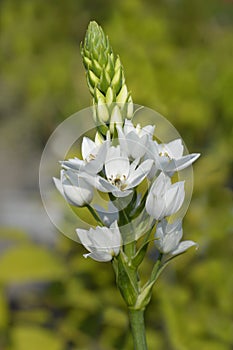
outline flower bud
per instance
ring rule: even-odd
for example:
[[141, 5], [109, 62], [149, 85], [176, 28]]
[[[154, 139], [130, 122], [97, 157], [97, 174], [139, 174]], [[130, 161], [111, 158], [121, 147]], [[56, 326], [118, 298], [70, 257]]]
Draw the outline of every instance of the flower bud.
[[159, 220], [163, 219], [164, 217], [172, 215], [176, 213], [181, 207], [183, 203], [185, 195], [184, 186], [184, 181], [178, 182], [172, 184], [170, 178], [166, 175], [164, 173], [160, 173], [158, 177], [154, 182], [149, 192], [146, 202], [146, 210], [154, 219]]
[[113, 109], [110, 120], [110, 131], [113, 135], [115, 126], [122, 125], [123, 121], [122, 115], [120, 110], [117, 104]]
[[109, 112], [106, 104], [102, 104], [102, 102], [98, 101], [97, 110], [98, 116], [98, 120], [102, 123], [107, 123], [109, 120]]
[[[107, 124], [105, 129], [103, 126], [97, 128], [105, 137], [106, 131], [109, 126], [109, 115], [107, 118], [107, 110], [103, 106], [104, 112], [99, 110], [100, 109], [99, 99], [103, 105], [103, 103], [107, 103], [107, 107], [110, 108], [112, 103], [118, 103], [125, 104], [132, 101], [132, 98], [125, 84], [125, 80], [123, 68], [119, 56], [116, 57], [113, 52], [108, 39], [99, 25], [95, 22], [90, 22], [83, 44], [81, 44], [81, 52], [85, 68], [87, 72], [87, 80], [90, 92], [94, 98], [93, 103], [98, 105], [98, 116], [95, 120]], [[126, 116], [129, 120], [132, 116], [132, 108], [121, 106], [121, 110], [124, 111], [119, 119], [119, 115], [115, 115], [115, 110], [111, 118], [113, 124], [120, 121], [122, 124]], [[114, 129], [114, 126], [111, 127], [111, 133]]]
[[89, 184], [75, 172], [71, 170], [62, 170], [61, 173], [60, 179], [54, 178], [53, 178], [55, 185], [59, 191], [69, 204], [79, 207], [81, 207], [85, 206], [91, 202], [93, 198], [93, 187]]

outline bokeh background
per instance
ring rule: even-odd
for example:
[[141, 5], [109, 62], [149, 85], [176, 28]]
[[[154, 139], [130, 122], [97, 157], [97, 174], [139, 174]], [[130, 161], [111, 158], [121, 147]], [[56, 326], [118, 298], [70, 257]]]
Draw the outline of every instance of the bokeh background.
[[[180, 132], [190, 152], [201, 152], [202, 156], [194, 166], [195, 180], [193, 198], [184, 222], [185, 238], [199, 242], [199, 251], [192, 250], [175, 261], [160, 278], [153, 294], [153, 299], [146, 314], [149, 349], [168, 350], [229, 350], [233, 348], [233, 283], [232, 188], [233, 52], [233, 2], [229, 0], [124, 0], [115, 1], [93, 0], [40, 1], [36, 0], [2, 0], [0, 4], [0, 153], [1, 167], [0, 204], [0, 350], [96, 350], [133, 349], [124, 304], [115, 286], [111, 265], [83, 259], [84, 249], [58, 232], [49, 221], [41, 203], [38, 185], [38, 173], [40, 157], [49, 136], [60, 122], [75, 112], [90, 105], [90, 97], [86, 84], [79, 48], [90, 20], [96, 20], [109, 36], [115, 52], [119, 53], [124, 66], [128, 85], [135, 102], [156, 110], [166, 117]], [[149, 271], [152, 263], [148, 258], [144, 268]]]

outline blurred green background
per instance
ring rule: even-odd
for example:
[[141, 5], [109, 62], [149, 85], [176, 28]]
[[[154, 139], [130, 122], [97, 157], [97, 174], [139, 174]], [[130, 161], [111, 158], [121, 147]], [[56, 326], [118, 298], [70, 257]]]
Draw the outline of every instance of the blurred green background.
[[[90, 20], [96, 20], [109, 36], [114, 52], [119, 53], [124, 66], [128, 85], [135, 102], [156, 110], [166, 117], [180, 132], [190, 152], [201, 152], [202, 156], [194, 166], [195, 181], [193, 198], [184, 222], [185, 238], [199, 242], [199, 250], [189, 252], [170, 265], [154, 289], [153, 298], [146, 314], [149, 349], [168, 350], [229, 350], [233, 348], [233, 281], [232, 190], [233, 50], [233, 2], [229, 0], [121, 0], [117, 1], [97, 0], [36, 1], [32, 0], [2, 0], [0, 4], [0, 89], [0, 148], [1, 172], [0, 195], [0, 350], [92, 350], [133, 349], [124, 304], [116, 289], [111, 264], [103, 264], [83, 259], [84, 248], [55, 231], [42, 206], [38, 186], [38, 172], [40, 157], [49, 136], [59, 123], [73, 113], [90, 105], [90, 96], [87, 88], [79, 50], [79, 46]], [[147, 274], [152, 263], [148, 257], [145, 268]]]

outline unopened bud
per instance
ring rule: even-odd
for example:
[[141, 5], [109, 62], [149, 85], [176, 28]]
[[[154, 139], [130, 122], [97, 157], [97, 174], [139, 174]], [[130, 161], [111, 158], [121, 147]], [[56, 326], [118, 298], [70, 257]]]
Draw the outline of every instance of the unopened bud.
[[97, 131], [95, 137], [95, 141], [96, 145], [100, 145], [104, 142], [104, 138], [103, 137], [99, 131]]
[[120, 67], [115, 73], [112, 80], [112, 85], [114, 88], [117, 94], [121, 88], [122, 84], [122, 68]]
[[100, 122], [107, 123], [109, 120], [109, 112], [106, 104], [102, 104], [102, 102], [98, 101], [97, 109], [98, 113], [98, 118]]
[[117, 94], [116, 102], [119, 103], [126, 103], [128, 96], [128, 91], [126, 85], [124, 84], [121, 89], [118, 95]]
[[112, 88], [110, 87], [109, 87], [106, 94], [106, 102], [108, 105], [109, 106], [111, 105], [114, 100], [115, 96], [115, 95]]
[[132, 101], [131, 101], [127, 103], [127, 111], [126, 115], [127, 119], [132, 119], [134, 112], [134, 106]]
[[113, 109], [110, 120], [110, 130], [112, 134], [114, 133], [115, 125], [120, 125], [120, 127], [123, 123], [123, 120], [121, 112], [118, 106], [116, 105]]

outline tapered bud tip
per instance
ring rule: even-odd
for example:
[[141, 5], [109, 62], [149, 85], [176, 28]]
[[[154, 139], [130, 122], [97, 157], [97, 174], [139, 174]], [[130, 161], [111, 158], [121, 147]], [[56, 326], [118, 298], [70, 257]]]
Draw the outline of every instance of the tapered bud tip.
[[91, 33], [95, 35], [95, 34], [99, 34], [100, 30], [100, 26], [98, 25], [96, 21], [91, 21], [88, 26], [87, 33], [88, 34], [90, 35]]
[[86, 31], [85, 43], [87, 46], [91, 44], [93, 42], [98, 45], [105, 37], [105, 35], [102, 29], [98, 24], [96, 21], [91, 21], [88, 26], [87, 33]]

